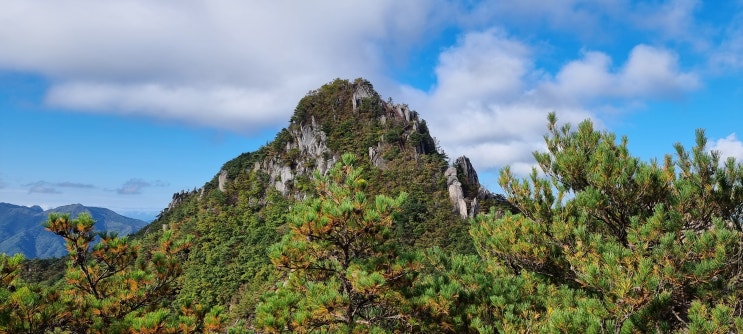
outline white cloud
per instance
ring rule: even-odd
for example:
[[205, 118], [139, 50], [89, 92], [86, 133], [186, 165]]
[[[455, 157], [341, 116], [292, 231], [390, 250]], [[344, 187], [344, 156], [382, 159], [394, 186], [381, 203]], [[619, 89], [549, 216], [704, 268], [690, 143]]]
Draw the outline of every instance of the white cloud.
[[699, 81], [694, 73], [680, 71], [674, 54], [668, 51], [644, 45], [635, 46], [624, 63], [615, 68], [610, 57], [602, 52], [585, 52], [582, 58], [568, 62], [552, 76], [534, 65], [538, 56], [530, 45], [512, 38], [496, 28], [483, 31], [469, 33], [459, 39], [458, 43], [440, 55], [436, 71], [438, 83], [429, 93], [405, 87], [403, 93], [414, 108], [426, 111], [424, 117], [446, 151], [453, 158], [466, 154], [478, 170], [492, 170], [510, 164], [516, 173], [527, 174], [535, 164], [531, 152], [543, 149], [543, 135], [546, 131], [546, 114], [555, 111], [561, 122], [577, 123], [588, 118], [592, 118], [597, 128], [604, 127], [596, 113], [601, 110], [618, 110], [635, 107], [634, 100], [671, 98], [682, 95], [699, 87]]
[[583, 59], [573, 61], [568, 63], [558, 72], [554, 81], [545, 83], [542, 89], [552, 96], [556, 100], [561, 99], [588, 100], [593, 99], [604, 94], [616, 86], [611, 83], [615, 81], [613, 75], [608, 71], [612, 61], [608, 55], [600, 52], [586, 52]]
[[[365, 77], [383, 89], [391, 86], [386, 61], [394, 60], [431, 37], [426, 34], [453, 22], [467, 30], [502, 20], [529, 25], [542, 19], [549, 26], [579, 34], [611, 35], [598, 29], [606, 19], [616, 27], [633, 8], [629, 2], [618, 0], [563, 0], [549, 1], [525, 0], [485, 1], [471, 8], [444, 0], [348, 2], [328, 1], [179, 1], [135, 0], [120, 2], [85, 0], [54, 1], [28, 0], [2, 4], [0, 37], [0, 69], [34, 72], [48, 79], [51, 85], [44, 100], [51, 106], [92, 112], [147, 116], [244, 132], [285, 123], [297, 102], [307, 91], [335, 78]], [[450, 156], [468, 155], [479, 169], [495, 168], [508, 164], [528, 167], [532, 162], [530, 151], [541, 148], [547, 113], [555, 110], [562, 121], [575, 123], [590, 117], [600, 126], [600, 121], [589, 110], [610, 109], [617, 106], [596, 105], [608, 99], [631, 100], [677, 97], [701, 85], [694, 73], [680, 71], [676, 54], [662, 48], [641, 44], [633, 48], [625, 61], [616, 66], [611, 57], [601, 51], [586, 51], [581, 58], [566, 62], [557, 72], [549, 73], [535, 65], [541, 55], [529, 43], [511, 37], [502, 29], [492, 28], [464, 33], [454, 45], [440, 53], [435, 71], [437, 82], [430, 92], [402, 86], [400, 99], [420, 111]], [[692, 27], [688, 14], [695, 9], [694, 1], [680, 0], [668, 3], [673, 12], [660, 12], [661, 5], [649, 5], [644, 12], [667, 17], [655, 25], [646, 25], [634, 16], [631, 29], [666, 29], [679, 22]], [[118, 190], [123, 193], [137, 193], [144, 183], [131, 182]], [[667, 34], [681, 36], [685, 28]]]
[[517, 41], [508, 39], [505, 34], [495, 28], [487, 31], [470, 33], [461, 38], [457, 46], [444, 51], [439, 57], [439, 63], [435, 71], [438, 79], [436, 98], [441, 102], [445, 102], [455, 98], [458, 104], [461, 100], [470, 101], [479, 101], [486, 97], [499, 100], [509, 99], [520, 93], [523, 89], [522, 78], [532, 69], [530, 49], [525, 45]]
[[291, 110], [287, 104], [288, 96], [295, 95], [305, 87], [292, 87], [291, 82], [284, 87], [268, 89], [234, 86], [214, 86], [199, 88], [188, 84], [168, 86], [156, 83], [148, 84], [133, 84], [68, 82], [53, 87], [49, 90], [46, 100], [48, 104], [88, 110], [98, 110], [129, 115], [141, 115], [167, 119], [174, 119], [209, 127], [229, 129], [238, 132], [244, 132], [256, 129], [267, 124], [280, 124], [288, 119], [286, 113]]
[[698, 77], [693, 73], [679, 71], [677, 56], [669, 51], [645, 45], [637, 45], [632, 50], [625, 64], [614, 72], [611, 67], [612, 61], [608, 55], [600, 52], [586, 52], [582, 59], [569, 62], [558, 73], [554, 81], [545, 83], [542, 88], [552, 99], [582, 103], [591, 102], [595, 100], [609, 98], [634, 99], [673, 98], [698, 88], [700, 84]]
[[737, 137], [735, 133], [733, 133], [724, 138], [721, 138], [713, 142], [713, 143], [709, 149], [719, 151], [722, 162], [724, 162], [729, 157], [734, 157], [737, 163], [743, 163], [743, 142], [739, 139]]
[[645, 45], [638, 45], [633, 49], [627, 62], [619, 74], [619, 91], [626, 97], [654, 98], [659, 97], [673, 97], [698, 88], [700, 84], [696, 74], [679, 72], [677, 56], [669, 51]]
[[308, 91], [337, 77], [352, 78], [363, 76], [374, 81], [381, 80], [385, 59], [408, 51], [428, 28], [445, 20], [443, 12], [431, 10], [440, 4], [426, 1], [400, 1], [348, 2], [326, 1], [298, 2], [285, 0], [275, 1], [160, 1], [138, 0], [119, 2], [84, 0], [57, 2], [30, 0], [18, 2], [5, 2], [0, 17], [4, 29], [0, 30], [0, 69], [37, 73], [49, 79], [51, 85], [46, 101], [51, 106], [92, 112], [134, 114], [173, 119], [195, 124], [248, 131], [261, 126], [281, 124], [287, 120], [298, 100]]

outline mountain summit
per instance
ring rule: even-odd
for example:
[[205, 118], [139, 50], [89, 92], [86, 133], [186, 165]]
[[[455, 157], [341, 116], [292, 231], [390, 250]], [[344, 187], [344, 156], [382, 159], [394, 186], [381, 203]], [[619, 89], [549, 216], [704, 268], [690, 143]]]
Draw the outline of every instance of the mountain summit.
[[[428, 163], [446, 164], [448, 158], [430, 134], [426, 122], [406, 105], [383, 100], [368, 81], [359, 78], [352, 82], [338, 79], [309, 93], [298, 104], [287, 128], [282, 129], [274, 139], [256, 152], [245, 153], [226, 163], [214, 179], [198, 190], [201, 197], [206, 192], [215, 188], [225, 192], [228, 184], [238, 179], [239, 175], [250, 171], [266, 173], [268, 184], [286, 197], [302, 198], [308, 178], [316, 171], [323, 173], [338, 160], [342, 153], [351, 153], [364, 158], [366, 165], [374, 171], [375, 177], [394, 176], [382, 183], [403, 183], [395, 177], [403, 177]], [[488, 201], [503, 204], [503, 198], [490, 193], [480, 184], [475, 170], [467, 157], [461, 156], [450, 166], [440, 166], [436, 176], [446, 181], [446, 189], [449, 193], [453, 210], [463, 218], [470, 217], [480, 211], [481, 205], [477, 202]], [[173, 208], [186, 196], [187, 192], [174, 194], [173, 201], [165, 211]], [[407, 185], [412, 185], [414, 180], [408, 180]]]
[[[178, 298], [185, 300], [200, 300], [208, 305], [229, 304], [237, 313], [253, 311], [258, 295], [276, 281], [265, 251], [285, 233], [286, 214], [294, 202], [315, 195], [311, 181], [315, 173], [323, 174], [346, 153], [353, 153], [358, 159], [366, 184], [367, 195], [408, 193], [407, 198], [395, 220], [393, 240], [408, 249], [436, 246], [445, 250], [474, 254], [474, 247], [468, 235], [469, 226], [464, 219], [495, 206], [509, 206], [503, 197], [492, 194], [480, 185], [476, 172], [466, 157], [460, 157], [451, 165], [446, 155], [437, 145], [424, 120], [406, 105], [383, 100], [368, 81], [361, 79], [353, 81], [337, 79], [307, 94], [298, 104], [288, 126], [280, 131], [273, 140], [254, 152], [245, 153], [225, 163], [213, 178], [202, 187], [174, 194], [172, 202], [145, 231], [152, 233], [170, 229], [175, 236], [188, 234], [195, 235], [194, 245], [185, 264], [184, 285]], [[239, 291], [256, 291], [241, 295], [240, 300], [232, 300]]]

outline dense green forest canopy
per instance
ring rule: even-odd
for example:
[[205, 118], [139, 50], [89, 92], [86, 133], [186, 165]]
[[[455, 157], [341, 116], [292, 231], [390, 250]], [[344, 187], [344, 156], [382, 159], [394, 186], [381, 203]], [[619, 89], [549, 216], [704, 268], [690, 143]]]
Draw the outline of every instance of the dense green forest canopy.
[[[61, 275], [22, 275], [25, 262], [21, 256], [0, 255], [0, 332], [19, 333], [59, 332], [178, 333], [223, 332], [437, 332], [460, 333], [563, 332], [616, 333], [652, 332], [707, 333], [743, 332], [743, 165], [707, 150], [704, 132], [700, 130], [691, 150], [676, 144], [675, 154], [647, 162], [630, 155], [627, 139], [594, 129], [592, 122], [558, 125], [555, 114], [548, 115], [545, 152], [534, 153], [538, 165], [527, 178], [516, 177], [508, 167], [501, 171], [500, 183], [508, 202], [493, 201], [477, 214], [464, 220], [452, 208], [444, 172], [450, 165], [418, 117], [393, 118], [401, 106], [381, 101], [366, 82], [336, 80], [303, 98], [288, 128], [279, 133], [275, 141], [226, 163], [220, 173], [200, 189], [176, 194], [173, 203], [146, 229], [131, 237], [92, 233], [93, 221], [89, 216], [50, 215], [45, 227], [65, 241], [69, 252]], [[316, 156], [299, 143], [313, 133], [313, 146], [329, 148]], [[354, 146], [348, 131], [365, 134], [363, 146]], [[385, 157], [375, 162], [368, 158], [371, 146]]]

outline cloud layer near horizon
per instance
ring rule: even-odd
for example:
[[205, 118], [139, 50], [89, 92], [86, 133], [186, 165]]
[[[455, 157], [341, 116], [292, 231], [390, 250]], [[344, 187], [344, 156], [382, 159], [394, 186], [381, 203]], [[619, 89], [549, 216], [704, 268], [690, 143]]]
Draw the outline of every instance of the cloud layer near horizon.
[[[2, 4], [0, 70], [34, 73], [50, 82], [44, 98], [48, 107], [87, 112], [143, 116], [245, 133], [286, 124], [297, 101], [309, 90], [335, 78], [366, 77], [385, 95], [390, 95], [420, 111], [450, 156], [469, 155], [478, 168], [493, 168], [509, 164], [523, 173], [532, 165], [531, 151], [540, 148], [546, 113], [556, 110], [561, 120], [574, 123], [588, 117], [600, 124], [602, 110], [627, 110], [648, 100], [675, 99], [704, 85], [698, 69], [684, 66], [677, 53], [661, 46], [666, 40], [692, 49], [711, 50], [713, 64], [740, 69], [743, 65], [731, 55], [738, 51], [743, 29], [735, 23], [720, 33], [718, 46], [706, 40], [705, 27], [694, 21], [693, 11], [701, 5], [693, 0], [680, 0], [641, 5], [619, 0], [587, 1], [482, 1], [466, 8], [449, 1], [404, 1], [386, 0], [363, 3], [331, 1], [298, 2], [292, 1], [160, 1], [136, 0], [123, 2], [27, 0]], [[600, 50], [584, 50], [576, 58], [548, 69], [540, 65], [544, 42], [515, 37], [491, 22], [509, 22], [522, 29], [552, 29], [575, 35], [577, 40], [602, 41], [612, 37], [612, 28], [654, 32], [660, 43], [631, 43], [621, 58]], [[459, 31], [456, 43], [440, 50], [432, 71], [436, 83], [431, 87], [416, 87], [394, 79], [395, 68], [409, 68], [408, 57], [429, 44], [437, 33], [452, 28]], [[544, 27], [529, 28], [520, 23], [527, 15], [538, 18]], [[736, 147], [737, 137], [718, 140], [718, 147]]]

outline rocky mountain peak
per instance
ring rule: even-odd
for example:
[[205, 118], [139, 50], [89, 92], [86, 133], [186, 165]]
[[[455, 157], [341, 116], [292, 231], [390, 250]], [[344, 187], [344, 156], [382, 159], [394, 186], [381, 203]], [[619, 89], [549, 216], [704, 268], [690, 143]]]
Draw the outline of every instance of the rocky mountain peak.
[[[211, 182], [211, 186], [222, 192], [228, 191], [231, 182], [241, 173], [248, 171], [265, 175], [267, 184], [286, 197], [303, 198], [307, 183], [315, 172], [324, 173], [336, 162], [343, 153], [353, 153], [367, 162], [371, 167], [381, 170], [397, 169], [400, 164], [407, 160], [417, 161], [426, 156], [434, 156], [442, 162], [446, 161], [446, 155], [439, 150], [424, 120], [406, 105], [383, 100], [368, 81], [361, 79], [351, 81], [338, 79], [306, 94], [297, 105], [287, 128], [281, 130], [273, 141], [254, 153], [246, 153], [226, 163]], [[450, 168], [444, 167], [439, 171], [439, 177], [446, 180], [446, 187], [455, 212], [463, 218], [474, 216], [479, 210], [479, 204], [489, 193], [480, 186], [476, 171], [467, 157], [459, 157]], [[175, 194], [169, 209], [181, 202], [196, 191]]]
[[[358, 79], [352, 82], [344, 80], [336, 80], [308, 93], [298, 104], [287, 128], [281, 131], [270, 145], [271, 151], [262, 161], [255, 161], [251, 167], [254, 171], [262, 171], [269, 175], [269, 184], [286, 196], [292, 195], [298, 175], [310, 176], [316, 171], [323, 173], [345, 152], [351, 152], [366, 158], [370, 165], [379, 168], [386, 168], [388, 160], [403, 151], [408, 151], [416, 155], [438, 153], [433, 139], [428, 132], [426, 125], [419, 119], [418, 114], [405, 105], [382, 100], [369, 81]], [[221, 171], [218, 179], [219, 189], [223, 190], [229, 178]]]

